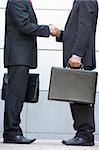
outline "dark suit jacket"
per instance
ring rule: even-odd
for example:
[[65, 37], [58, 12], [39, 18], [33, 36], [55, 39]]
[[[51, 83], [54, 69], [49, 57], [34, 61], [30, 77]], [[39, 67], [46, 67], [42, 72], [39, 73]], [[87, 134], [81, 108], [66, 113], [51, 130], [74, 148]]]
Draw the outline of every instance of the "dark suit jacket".
[[63, 66], [65, 67], [67, 64], [68, 60], [71, 56], [73, 54], [77, 55], [81, 57], [82, 57], [82, 62], [85, 67], [88, 66], [90, 66], [93, 70], [96, 66], [95, 55], [95, 36], [97, 20], [98, 12], [98, 5], [96, 0], [88, 0], [90, 1], [82, 0], [77, 0], [74, 5], [71, 11], [66, 24], [65, 27], [65, 31], [60, 33], [62, 34], [61, 35], [58, 39], [57, 37], [57, 41], [59, 41], [63, 42]]
[[7, 6], [6, 9], [6, 13], [5, 32], [5, 36], [4, 55], [4, 66], [7, 67], [10, 65], [25, 65], [30, 67], [31, 68], [36, 68], [37, 66], [37, 45], [36, 36], [44, 37], [48, 37], [50, 33], [49, 28], [47, 25], [38, 25], [37, 23], [37, 19], [34, 11], [31, 5], [28, 0], [8, 0]]

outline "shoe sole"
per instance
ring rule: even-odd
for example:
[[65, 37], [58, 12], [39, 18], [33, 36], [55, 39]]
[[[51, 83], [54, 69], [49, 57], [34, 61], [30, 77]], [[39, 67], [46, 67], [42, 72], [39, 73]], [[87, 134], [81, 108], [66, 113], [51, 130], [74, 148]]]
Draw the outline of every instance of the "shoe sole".
[[3, 143], [8, 143], [11, 144], [9, 143], [14, 144], [30, 144], [34, 142], [35, 140], [36, 142], [36, 139], [32, 139], [34, 140], [31, 140], [31, 142], [21, 142], [9, 141], [3, 141]]
[[62, 144], [66, 145], [70, 146], [68, 145], [75, 146], [94, 146], [96, 144], [92, 143], [88, 143], [78, 144], [68, 144], [64, 141], [62, 141]]

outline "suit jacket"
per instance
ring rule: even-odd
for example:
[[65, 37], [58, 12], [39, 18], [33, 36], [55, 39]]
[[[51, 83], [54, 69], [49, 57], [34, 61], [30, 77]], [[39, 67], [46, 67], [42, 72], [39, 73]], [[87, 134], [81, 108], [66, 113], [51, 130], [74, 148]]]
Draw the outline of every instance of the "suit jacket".
[[33, 8], [30, 3], [29, 0], [8, 0], [8, 2], [6, 8], [6, 12], [5, 31], [5, 36], [4, 55], [4, 67], [7, 67], [11, 65], [25, 65], [30, 67], [31, 68], [36, 68], [37, 66], [37, 42], [36, 38], [37, 36], [44, 37], [48, 37], [50, 33], [49, 28], [47, 25], [38, 25], [37, 23], [37, 19], [34, 11]]
[[68, 62], [68, 60], [72, 55], [73, 54], [80, 56], [82, 58], [82, 62], [85, 67], [88, 66], [88, 67], [90, 66], [93, 70], [96, 66], [95, 55], [95, 38], [96, 28], [98, 13], [98, 5], [96, 0], [88, 0], [90, 1], [82, 0], [77, 0], [74, 5], [71, 11], [66, 24], [65, 27], [65, 31], [61, 31], [61, 34], [59, 38], [57, 38], [57, 41], [59, 41], [63, 42], [63, 64], [64, 68], [67, 64]]

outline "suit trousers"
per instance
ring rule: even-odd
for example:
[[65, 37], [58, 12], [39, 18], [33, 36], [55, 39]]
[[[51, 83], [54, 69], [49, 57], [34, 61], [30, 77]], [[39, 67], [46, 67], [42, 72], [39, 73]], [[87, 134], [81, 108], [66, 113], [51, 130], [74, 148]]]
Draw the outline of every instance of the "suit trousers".
[[[75, 103], [71, 103], [70, 106], [72, 114], [72, 115], [74, 122], [74, 129], [78, 132], [75, 134], [81, 137], [89, 139], [93, 139], [93, 132], [95, 132], [95, 128], [94, 113], [94, 104], [87, 104]], [[86, 67], [85, 70], [91, 70], [91, 67]]]
[[25, 66], [9, 66], [8, 69], [8, 76], [9, 74], [8, 83], [8, 88], [5, 101], [5, 105], [4, 118], [4, 132], [3, 136], [6, 137], [6, 136], [9, 137], [18, 135], [22, 135], [22, 131], [20, 127], [20, 121], [21, 123], [20, 114], [21, 113], [23, 106], [23, 104], [26, 92], [27, 85], [28, 81], [29, 73], [29, 67]]

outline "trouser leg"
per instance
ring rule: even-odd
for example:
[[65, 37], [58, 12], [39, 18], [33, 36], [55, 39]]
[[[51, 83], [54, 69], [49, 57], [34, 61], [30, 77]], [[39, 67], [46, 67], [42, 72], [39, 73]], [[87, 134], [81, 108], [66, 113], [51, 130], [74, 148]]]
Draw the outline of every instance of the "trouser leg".
[[74, 104], [70, 104], [72, 115], [74, 122], [74, 128], [77, 132], [77, 136], [78, 135], [86, 137], [90, 137], [88, 138], [92, 137], [93, 133], [95, 130], [94, 115], [94, 104], [92, 105], [88, 104], [84, 104], [72, 103]]
[[20, 124], [20, 114], [22, 110], [27, 86], [29, 71], [29, 67], [25, 66], [10, 66], [8, 69], [8, 73], [9, 77], [8, 82], [8, 89], [5, 102], [5, 106], [4, 119], [4, 135], [9, 135], [7, 136], [13, 135], [22, 134], [22, 131], [19, 124]]
[[[94, 138], [93, 134], [95, 131], [95, 127], [94, 112], [94, 104], [87, 104], [75, 103], [71, 103], [70, 106], [72, 114], [72, 115], [74, 122], [74, 128], [77, 132], [76, 134], [79, 136], [81, 136], [85, 138], [89, 138], [88, 137], [93, 140], [94, 140]], [[83, 68], [86, 70], [92, 70], [92, 68], [93, 67], [87, 66]]]

